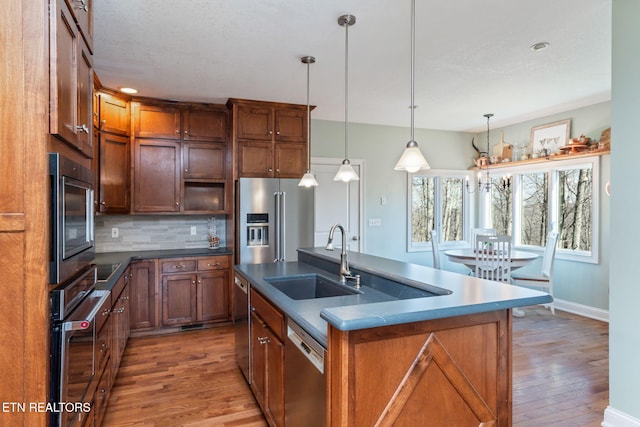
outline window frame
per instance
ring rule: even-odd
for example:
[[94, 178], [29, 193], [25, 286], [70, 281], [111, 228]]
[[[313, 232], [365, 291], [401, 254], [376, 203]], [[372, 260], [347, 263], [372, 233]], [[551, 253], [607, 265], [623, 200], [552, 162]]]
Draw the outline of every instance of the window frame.
[[[520, 237], [521, 217], [521, 206], [519, 202], [522, 190], [520, 183], [520, 175], [530, 173], [548, 173], [549, 186], [548, 191], [549, 204], [547, 213], [549, 226], [547, 232], [551, 230], [557, 230], [559, 218], [559, 172], [565, 170], [573, 170], [590, 167], [592, 172], [592, 182], [591, 195], [592, 199], [591, 214], [591, 230], [592, 234], [591, 251], [579, 251], [560, 248], [556, 248], [556, 259], [561, 259], [595, 264], [599, 264], [599, 237], [600, 207], [600, 156], [595, 155], [571, 159], [561, 159], [557, 160], [491, 168], [490, 173], [512, 175], [512, 234]], [[543, 253], [544, 247], [522, 244], [514, 237], [514, 247]], [[489, 197], [480, 199], [480, 209], [491, 209], [491, 201]]]
[[475, 194], [467, 192], [464, 184], [468, 180], [472, 181], [474, 175], [474, 171], [435, 169], [429, 169], [424, 171], [420, 171], [413, 173], [407, 173], [407, 231], [406, 229], [407, 252], [432, 252], [431, 241], [426, 242], [416, 243], [412, 242], [413, 195], [412, 188], [412, 184], [413, 178], [421, 176], [435, 178], [434, 207], [434, 228], [439, 231], [442, 229], [442, 210], [443, 206], [442, 199], [442, 187], [444, 178], [457, 178], [462, 180], [463, 189], [462, 194], [462, 211], [463, 215], [462, 222], [463, 226], [462, 235], [462, 240], [443, 242], [441, 238], [441, 232], [437, 233], [440, 239], [438, 243], [440, 250], [464, 247], [468, 247], [467, 237], [470, 232], [474, 217], [474, 213], [472, 197]]

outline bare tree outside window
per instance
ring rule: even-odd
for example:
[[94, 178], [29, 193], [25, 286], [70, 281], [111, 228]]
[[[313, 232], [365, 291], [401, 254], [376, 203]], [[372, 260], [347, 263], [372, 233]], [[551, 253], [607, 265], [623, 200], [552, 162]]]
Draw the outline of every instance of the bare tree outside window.
[[442, 242], [462, 240], [463, 226], [463, 188], [464, 180], [458, 177], [456, 178], [442, 178]]
[[411, 192], [412, 190], [411, 219], [412, 223], [411, 233], [412, 243], [422, 243], [431, 241], [430, 233], [434, 228], [435, 215], [434, 214], [435, 190], [435, 180], [433, 177], [419, 176], [414, 176], [412, 179]]
[[520, 240], [522, 244], [543, 247], [546, 243], [546, 238], [548, 222], [548, 173], [544, 172], [538, 172], [520, 175], [521, 189], [522, 193], [521, 200], [521, 215]]
[[592, 221], [592, 182], [593, 176], [591, 168], [581, 168], [583, 169], [562, 170], [558, 172], [559, 186], [559, 247], [572, 250], [591, 251], [592, 233], [591, 227]]
[[512, 191], [511, 186], [507, 186], [506, 187], [504, 177], [491, 177], [491, 207], [492, 225], [498, 235], [512, 235]]

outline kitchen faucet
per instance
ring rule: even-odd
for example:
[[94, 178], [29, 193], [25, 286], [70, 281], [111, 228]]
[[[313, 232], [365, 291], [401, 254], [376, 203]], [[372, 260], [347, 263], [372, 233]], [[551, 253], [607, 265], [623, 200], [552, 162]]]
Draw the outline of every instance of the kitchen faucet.
[[348, 256], [346, 250], [346, 234], [343, 226], [336, 223], [330, 228], [328, 240], [327, 244], [325, 248], [327, 250], [334, 251], [333, 241], [335, 229], [337, 228], [341, 231], [342, 239], [342, 244], [340, 256], [340, 283], [346, 283], [347, 280], [355, 280], [354, 288], [359, 289], [360, 287], [360, 275], [352, 276], [348, 265]]

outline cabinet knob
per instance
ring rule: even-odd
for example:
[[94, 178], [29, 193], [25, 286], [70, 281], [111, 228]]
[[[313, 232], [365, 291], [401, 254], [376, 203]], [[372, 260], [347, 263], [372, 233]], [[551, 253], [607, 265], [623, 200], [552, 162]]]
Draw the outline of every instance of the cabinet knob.
[[276, 172], [279, 173], [280, 171], [280, 169], [276, 169]]
[[89, 130], [86, 125], [87, 124], [77, 125], [76, 128], [77, 130], [88, 134], [89, 132]]
[[278, 131], [276, 131], [276, 135], [280, 135], [280, 132]]
[[179, 134], [180, 132], [179, 128], [178, 130], [177, 128], [175, 131], [176, 134]]
[[101, 200], [100, 205], [101, 205], [105, 206], [106, 204], [106, 202], [102, 201]]
[[184, 172], [187, 173], [188, 173], [188, 169], [184, 169]]
[[272, 172], [274, 170], [272, 168], [268, 168], [268, 172]]
[[192, 281], [192, 284], [195, 285], [196, 283], [196, 281]]
[[184, 134], [187, 135], [188, 135], [188, 130], [184, 130]]
[[175, 205], [178, 206], [179, 206], [179, 202], [176, 202]]
[[271, 131], [268, 131], [268, 134], [271, 135], [273, 134], [273, 131], [269, 130]]

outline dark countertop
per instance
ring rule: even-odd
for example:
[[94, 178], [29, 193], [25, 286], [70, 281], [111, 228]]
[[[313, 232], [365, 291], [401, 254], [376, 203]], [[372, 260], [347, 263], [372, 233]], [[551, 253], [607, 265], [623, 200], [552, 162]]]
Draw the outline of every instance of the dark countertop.
[[445, 294], [430, 297], [398, 300], [367, 287], [362, 294], [304, 300], [293, 300], [262, 279], [268, 277], [315, 273], [320, 273], [328, 277], [338, 278], [339, 264], [339, 251], [330, 252], [320, 248], [298, 249], [301, 262], [235, 265], [234, 269], [247, 278], [253, 287], [266, 296], [275, 305], [325, 347], [327, 343], [327, 322], [339, 330], [355, 330], [471, 314], [552, 302], [552, 297], [543, 292], [482, 279], [443, 270], [353, 252], [349, 252], [349, 263], [352, 273], [371, 274], [427, 290], [443, 290]]
[[97, 286], [98, 289], [111, 290], [116, 282], [129, 265], [131, 261], [162, 258], [199, 257], [205, 256], [228, 255], [232, 255], [233, 251], [227, 247], [222, 247], [214, 249], [204, 248], [182, 249], [175, 249], [142, 251], [112, 252], [96, 254], [94, 264], [121, 264], [110, 277], [108, 281], [98, 281]]

